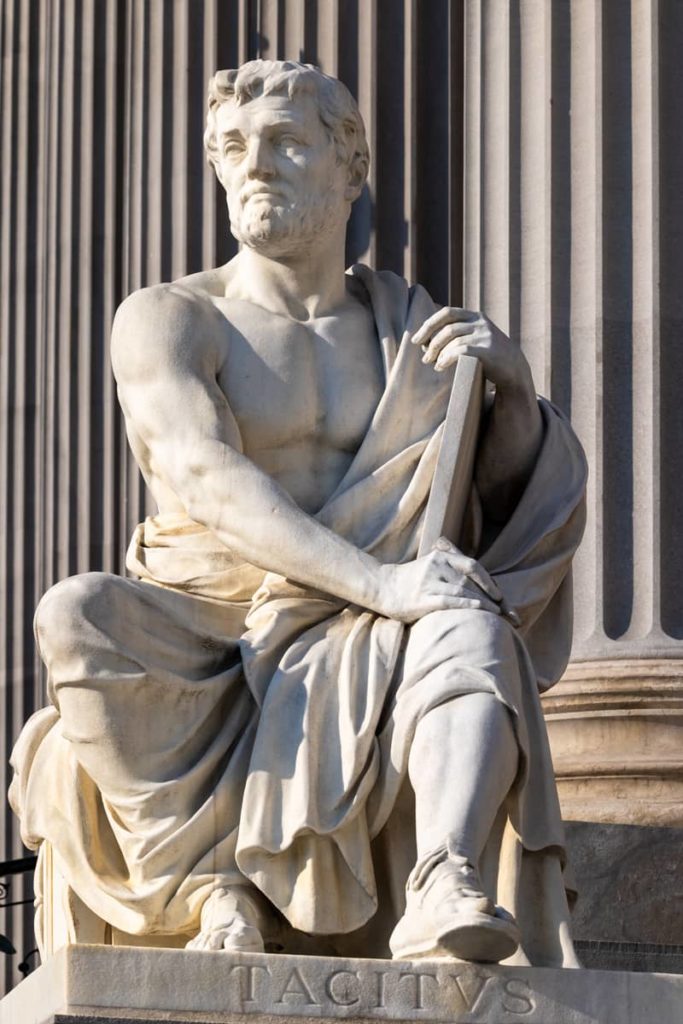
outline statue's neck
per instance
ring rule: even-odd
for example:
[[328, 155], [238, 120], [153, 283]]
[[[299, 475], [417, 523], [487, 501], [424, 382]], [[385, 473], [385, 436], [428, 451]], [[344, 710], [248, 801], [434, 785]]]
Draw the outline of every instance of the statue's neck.
[[328, 243], [286, 258], [270, 258], [244, 245], [238, 256], [240, 288], [245, 294], [241, 296], [274, 312], [302, 321], [329, 315], [346, 300], [344, 256], [344, 236], [329, 238]]

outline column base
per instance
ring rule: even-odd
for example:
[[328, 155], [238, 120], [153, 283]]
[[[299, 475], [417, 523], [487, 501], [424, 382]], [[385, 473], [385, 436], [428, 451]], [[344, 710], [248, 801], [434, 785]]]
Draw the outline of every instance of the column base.
[[542, 698], [563, 816], [567, 820], [675, 827], [683, 827], [683, 659], [637, 659], [625, 660], [573, 662], [560, 682]]
[[523, 1021], [529, 1024], [621, 1024], [625, 1021], [657, 1020], [658, 1024], [678, 1024], [683, 1000], [683, 976], [477, 965], [448, 960], [407, 962], [200, 952], [181, 950], [120, 949], [98, 946], [66, 946], [0, 1002], [0, 1024], [117, 1024], [163, 1020], [169, 1024], [234, 1024], [235, 1015], [247, 1015], [256, 1024], [272, 1024], [276, 1020], [423, 1020], [473, 1024], [488, 1021]]

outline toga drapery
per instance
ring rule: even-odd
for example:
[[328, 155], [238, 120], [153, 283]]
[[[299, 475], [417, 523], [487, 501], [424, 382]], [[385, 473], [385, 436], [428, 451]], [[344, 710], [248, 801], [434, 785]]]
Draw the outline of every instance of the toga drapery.
[[[216, 883], [251, 879], [297, 930], [322, 934], [371, 935], [381, 886], [384, 917], [400, 915], [400, 891], [414, 860], [413, 839], [397, 823], [412, 735], [420, 718], [438, 704], [472, 691], [491, 692], [511, 709], [520, 752], [520, 770], [506, 807], [507, 824], [491, 840], [483, 869], [522, 928], [524, 956], [535, 963], [566, 963], [568, 942], [561, 937], [563, 833], [538, 693], [558, 680], [568, 659], [571, 636], [570, 562], [583, 530], [585, 459], [568, 423], [552, 405], [540, 399], [545, 435], [531, 478], [511, 518], [495, 532], [487, 529], [473, 491], [469, 545], [521, 618], [519, 630], [510, 626], [507, 661], [487, 650], [485, 612], [450, 613], [449, 627], [441, 630], [436, 612], [418, 655], [406, 663], [411, 631], [426, 630], [425, 622], [409, 627], [241, 562], [205, 527], [177, 514], [152, 517], [136, 529], [126, 563], [135, 580], [94, 573], [64, 581], [49, 592], [37, 617], [37, 637], [48, 667], [50, 705], [30, 718], [12, 754], [15, 778], [9, 795], [29, 847], [48, 839], [65, 879], [96, 914], [124, 932], [165, 934], [196, 931], [201, 905]], [[395, 275], [354, 267], [352, 272], [369, 294], [384, 362], [385, 390], [359, 450], [339, 485], [315, 518], [384, 563], [415, 559], [453, 377], [425, 366], [409, 338], [437, 307], [421, 287], [411, 289]], [[41, 621], [52, 623], [52, 638], [41, 634]]]

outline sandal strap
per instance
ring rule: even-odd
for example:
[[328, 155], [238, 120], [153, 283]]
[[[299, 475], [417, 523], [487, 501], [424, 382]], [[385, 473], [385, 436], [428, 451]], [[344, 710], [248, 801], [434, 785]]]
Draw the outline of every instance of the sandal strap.
[[406, 890], [417, 891], [425, 888], [430, 877], [438, 866], [447, 861], [454, 865], [462, 878], [462, 890], [464, 895], [481, 896], [485, 895], [482, 891], [477, 869], [467, 857], [457, 852], [450, 835], [446, 841], [419, 858], [408, 878], [406, 885]]

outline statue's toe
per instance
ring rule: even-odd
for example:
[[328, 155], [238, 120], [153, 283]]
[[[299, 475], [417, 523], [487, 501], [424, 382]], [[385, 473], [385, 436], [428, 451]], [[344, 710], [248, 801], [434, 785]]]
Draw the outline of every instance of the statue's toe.
[[224, 950], [232, 952], [264, 952], [264, 942], [260, 926], [262, 915], [255, 898], [237, 889], [224, 888], [216, 891], [209, 896], [202, 910], [201, 919], [201, 927], [198, 935], [187, 943], [186, 948], [197, 950]]
[[264, 952], [264, 941], [258, 929], [241, 920], [236, 919], [222, 927], [218, 926], [206, 931], [202, 931], [185, 945], [187, 949], [198, 950], [223, 950], [231, 952]]
[[452, 915], [430, 912], [428, 908], [408, 908], [394, 930], [390, 940], [390, 946], [394, 959], [445, 958], [484, 963], [496, 963], [506, 959], [516, 951], [520, 942], [520, 935], [514, 919], [499, 907], [494, 914], [482, 913], [475, 910], [466, 910], [461, 907], [458, 912]]
[[195, 950], [205, 950], [219, 947], [213, 945], [214, 939], [214, 935], [201, 932], [187, 943], [185, 948]]
[[262, 935], [258, 929], [245, 923], [236, 923], [236, 925], [225, 933], [223, 937], [222, 948], [229, 951], [236, 952], [264, 952], [264, 943]]

